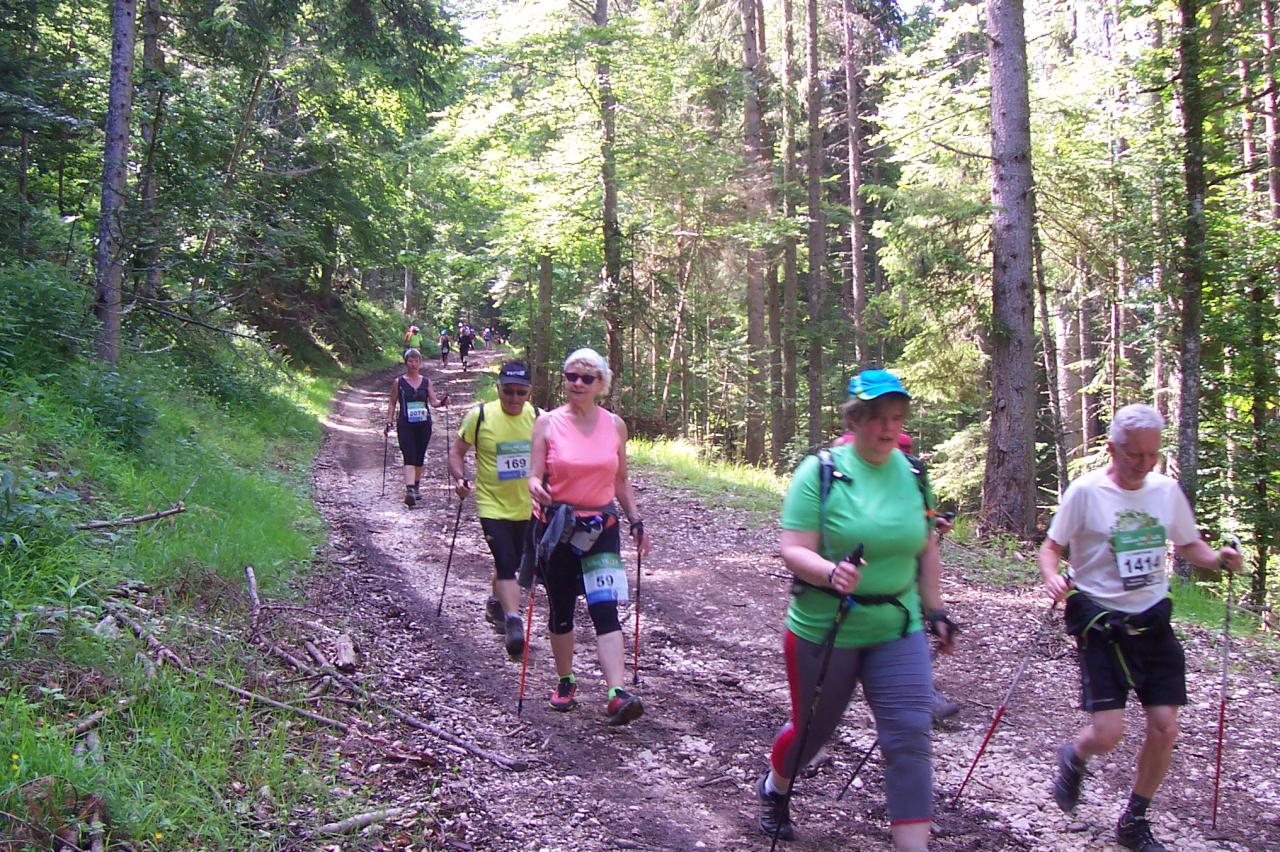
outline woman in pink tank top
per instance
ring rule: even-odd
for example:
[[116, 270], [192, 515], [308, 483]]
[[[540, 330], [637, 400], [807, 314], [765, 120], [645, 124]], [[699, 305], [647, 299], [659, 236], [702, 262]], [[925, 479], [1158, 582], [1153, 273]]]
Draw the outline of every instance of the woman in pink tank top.
[[596, 635], [598, 657], [609, 691], [605, 713], [611, 725], [629, 724], [644, 712], [640, 699], [623, 689], [625, 669], [623, 636], [616, 605], [628, 599], [627, 578], [620, 556], [619, 521], [614, 499], [625, 514], [638, 551], [646, 555], [651, 548], [627, 474], [626, 451], [627, 429], [622, 419], [598, 405], [597, 399], [608, 392], [612, 376], [606, 361], [593, 349], [578, 349], [564, 363], [564, 391], [568, 402], [534, 421], [528, 486], [541, 511], [541, 521], [535, 532], [535, 539], [562, 510], [570, 527], [539, 568], [549, 601], [549, 633], [558, 681], [550, 697], [550, 708], [564, 712], [576, 707], [576, 680], [573, 673], [574, 611], [578, 595], [585, 594]]

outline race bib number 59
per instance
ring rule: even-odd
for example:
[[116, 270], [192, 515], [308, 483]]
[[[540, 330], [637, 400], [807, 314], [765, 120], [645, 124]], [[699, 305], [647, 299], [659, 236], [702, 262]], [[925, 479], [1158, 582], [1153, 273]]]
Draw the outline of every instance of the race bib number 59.
[[1140, 529], [1116, 532], [1112, 536], [1112, 543], [1118, 569], [1125, 589], [1130, 590], [1156, 583], [1164, 568], [1166, 534], [1162, 525]]
[[583, 581], [588, 604], [607, 601], [624, 602], [628, 601], [628, 579], [619, 554], [612, 552], [602, 552], [582, 558]]

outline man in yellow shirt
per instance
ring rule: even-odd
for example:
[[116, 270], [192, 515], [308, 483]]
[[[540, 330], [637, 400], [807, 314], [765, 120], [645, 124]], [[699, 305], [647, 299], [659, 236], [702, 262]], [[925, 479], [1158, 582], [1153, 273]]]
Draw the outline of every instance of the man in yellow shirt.
[[[474, 491], [480, 523], [495, 562], [492, 593], [486, 604], [486, 618], [498, 632], [505, 633], [505, 649], [513, 657], [520, 656], [524, 647], [524, 624], [519, 612], [519, 594], [516, 575], [526, 547], [532, 510], [532, 502], [527, 485], [533, 424], [539, 412], [529, 401], [531, 380], [528, 366], [518, 360], [503, 363], [498, 376], [499, 400], [474, 406], [464, 417], [448, 456], [448, 467], [457, 493], [463, 500]], [[473, 446], [476, 451], [476, 479], [474, 484], [465, 478], [464, 457]]]

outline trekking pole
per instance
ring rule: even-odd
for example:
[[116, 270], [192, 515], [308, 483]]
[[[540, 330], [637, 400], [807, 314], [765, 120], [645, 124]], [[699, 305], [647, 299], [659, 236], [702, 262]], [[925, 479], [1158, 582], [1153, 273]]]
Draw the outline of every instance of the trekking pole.
[[[1228, 671], [1230, 655], [1230, 621], [1233, 604], [1233, 586], [1234, 572], [1228, 571], [1228, 593], [1224, 612], [1223, 655], [1220, 694], [1220, 707], [1218, 723], [1214, 786], [1211, 823], [1212, 828], [1217, 829], [1219, 791], [1225, 730], [1228, 681]], [[1233, 536], [1232, 540], [1236, 550], [1240, 552], [1241, 546], [1239, 540]]]
[[[853, 605], [852, 595], [843, 595], [840, 601], [833, 624], [824, 643], [822, 657], [815, 683], [814, 690], [789, 774], [791, 784], [784, 797], [785, 807], [789, 807], [799, 775], [812, 722], [816, 712], [838, 632]], [[850, 555], [843, 560], [857, 566], [861, 561], [864, 549], [863, 544], [859, 544]], [[782, 824], [779, 820], [773, 833], [770, 852], [775, 852]]]
[[637, 544], [637, 573], [634, 608], [635, 619], [634, 632], [633, 667], [633, 685], [640, 684], [639, 671], [640, 629], [640, 592], [642, 572], [642, 558], [641, 553]]
[[436, 613], [437, 618], [441, 615], [442, 607], [449, 574], [458, 532], [463, 505], [463, 500], [459, 498], [454, 527], [443, 582]]
[[385, 496], [386, 471], [387, 467], [387, 459], [389, 443], [389, 430], [384, 424], [384, 452], [382, 470], [382, 484], [380, 492], [380, 496]]
[[865, 751], [853, 771], [848, 780], [836, 798], [837, 801], [842, 800], [849, 788], [871, 756], [874, 750], [879, 743], [879, 737], [877, 736]]
[[1039, 644], [1058, 602], [1054, 600], [1046, 611], [1036, 635], [1035, 639], [1024, 656], [1011, 684], [996, 712], [992, 722], [964, 779], [952, 800], [951, 807], [955, 808], [982, 755], [1004, 714], [1018, 684]]
[[[450, 479], [448, 469], [448, 456], [451, 431], [449, 413], [447, 403], [443, 410], [445, 425], [445, 429], [444, 448], [442, 452], [444, 461], [443, 476], [446, 493], [446, 509], [452, 498], [449, 487]], [[459, 500], [461, 504], [461, 498]]]
[[536, 580], [530, 584], [526, 619], [525, 642], [523, 651], [517, 710], [518, 715], [522, 714], [525, 690], [528, 658], [531, 640], [532, 622], [534, 607], [534, 598], [536, 594]]

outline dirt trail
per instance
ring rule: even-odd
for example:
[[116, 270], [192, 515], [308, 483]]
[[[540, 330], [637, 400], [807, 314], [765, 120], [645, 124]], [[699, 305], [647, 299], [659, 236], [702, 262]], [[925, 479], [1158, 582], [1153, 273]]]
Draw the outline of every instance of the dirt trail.
[[[453, 756], [431, 738], [403, 738], [457, 766], [453, 772], [390, 769], [365, 742], [348, 743], [345, 777], [376, 802], [440, 803], [428, 835], [450, 848], [495, 850], [764, 849], [752, 790], [774, 731], [787, 712], [780, 633], [789, 585], [776, 550], [777, 530], [754, 528], [747, 518], [636, 475], [637, 493], [656, 547], [644, 565], [641, 611], [644, 716], [630, 727], [608, 728], [590, 624], [580, 606], [576, 664], [581, 708], [565, 715], [548, 710], [545, 700], [553, 681], [543, 604], [537, 607], [524, 714], [515, 714], [520, 664], [509, 661], [481, 614], [492, 566], [470, 502], [464, 506], [442, 615], [435, 613], [458, 502], [444, 484], [444, 415], [437, 413], [419, 507], [404, 508], [393, 437], [386, 497], [379, 497], [383, 444], [380, 426], [392, 374], [366, 378], [337, 398], [315, 477], [318, 504], [329, 524], [333, 575], [316, 578], [312, 604], [359, 635], [382, 696], [491, 751], [534, 762], [530, 770], [516, 774], [470, 756]], [[1011, 591], [968, 583], [953, 564], [945, 590], [955, 618], [966, 626], [961, 653], [937, 666], [940, 688], [966, 705], [957, 724], [934, 737], [938, 818], [933, 849], [1107, 849], [1135, 758], [1131, 742], [1095, 767], [1075, 817], [1060, 814], [1047, 796], [1052, 751], [1084, 718], [1074, 708], [1076, 676], [1073, 656], [1057, 629], [1049, 631], [958, 810], [947, 807], [1044, 611], [1044, 600], [1027, 589]], [[1219, 839], [1208, 839], [1218, 681], [1216, 636], [1193, 630], [1187, 642], [1192, 694], [1170, 778], [1152, 810], [1158, 837], [1177, 849], [1280, 849], [1280, 725], [1275, 721], [1276, 663], [1259, 648], [1236, 649], [1231, 729]], [[796, 850], [889, 848], [878, 756], [873, 757], [844, 802], [833, 798], [874, 735], [865, 706], [856, 699], [832, 748], [833, 760], [814, 780], [801, 780], [793, 810], [802, 840], [784, 846]], [[448, 421], [453, 430], [466, 410], [474, 373], [428, 364], [437, 391], [451, 393]], [[630, 651], [634, 612], [628, 605], [621, 616]], [[422, 824], [392, 845], [423, 840]], [[623, 555], [634, 581], [635, 553], [625, 544]], [[949, 545], [943, 557], [963, 553]]]

